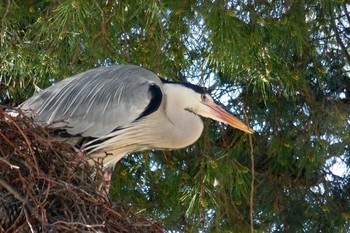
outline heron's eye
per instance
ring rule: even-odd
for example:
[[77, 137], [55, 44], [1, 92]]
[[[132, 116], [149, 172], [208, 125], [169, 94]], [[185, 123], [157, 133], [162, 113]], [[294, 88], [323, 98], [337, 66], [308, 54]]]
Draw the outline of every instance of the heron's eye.
[[208, 99], [207, 98], [205, 94], [202, 94], [201, 97], [201, 101], [204, 102]]

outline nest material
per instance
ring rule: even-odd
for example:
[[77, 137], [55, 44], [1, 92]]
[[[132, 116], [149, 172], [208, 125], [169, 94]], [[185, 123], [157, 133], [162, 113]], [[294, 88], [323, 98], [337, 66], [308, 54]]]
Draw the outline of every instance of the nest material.
[[97, 163], [92, 166], [85, 161], [79, 161], [76, 154], [69, 146], [56, 140], [50, 136], [49, 130], [38, 126], [34, 126], [33, 121], [20, 113], [18, 117], [13, 117], [0, 108], [0, 232], [162, 232], [160, 226], [145, 219], [107, 200], [102, 193], [100, 188], [104, 181], [101, 165]]

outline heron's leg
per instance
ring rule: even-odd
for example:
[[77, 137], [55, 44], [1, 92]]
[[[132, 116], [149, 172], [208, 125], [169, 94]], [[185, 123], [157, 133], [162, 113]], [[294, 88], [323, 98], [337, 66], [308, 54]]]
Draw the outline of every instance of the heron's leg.
[[79, 150], [77, 154], [77, 158], [81, 160], [82, 159], [84, 158], [85, 154], [85, 152], [81, 150]]
[[73, 166], [72, 170], [73, 168], [73, 170], [77, 168], [84, 158], [85, 156], [85, 152], [81, 150], [75, 150], [75, 156], [72, 161]]
[[[102, 198], [106, 200], [107, 201], [109, 200], [108, 196], [110, 188], [111, 182], [112, 173], [113, 171], [111, 167], [109, 167], [103, 169], [103, 183], [99, 188]], [[76, 150], [76, 156], [75, 160], [74, 160], [76, 164], [75, 166], [77, 166], [86, 156], [85, 152], [82, 150]]]
[[104, 188], [102, 190], [102, 196], [108, 200], [108, 196], [110, 188], [111, 182], [112, 172], [112, 168], [108, 167], [109, 168], [105, 168], [104, 173]]

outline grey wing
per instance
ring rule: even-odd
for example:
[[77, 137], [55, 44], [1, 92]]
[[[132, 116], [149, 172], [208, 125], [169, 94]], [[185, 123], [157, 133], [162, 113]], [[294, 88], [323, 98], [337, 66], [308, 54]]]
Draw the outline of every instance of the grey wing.
[[65, 128], [69, 134], [96, 137], [100, 137], [105, 135], [117, 128], [127, 127], [131, 123], [140, 118], [157, 110], [161, 103], [163, 95], [162, 83], [158, 76], [146, 69], [138, 66], [130, 65], [118, 65], [114, 66], [95, 69], [85, 72], [64, 80], [43, 91], [37, 95], [32, 97], [18, 107], [33, 111], [35, 121], [40, 124], [49, 124], [53, 127], [61, 128]]

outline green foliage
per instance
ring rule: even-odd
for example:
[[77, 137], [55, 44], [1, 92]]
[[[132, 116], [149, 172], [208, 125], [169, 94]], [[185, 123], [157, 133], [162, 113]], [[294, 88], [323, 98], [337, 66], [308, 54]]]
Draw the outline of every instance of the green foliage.
[[[190, 1], [158, 1], [64, 0], [60, 1], [40, 0], [21, 1], [5, 0], [0, 2], [1, 29], [0, 34], [0, 104], [16, 105], [33, 94], [61, 79], [89, 68], [118, 63], [132, 63], [142, 65], [169, 79], [201, 82], [208, 86], [217, 100], [226, 100], [227, 108], [243, 119], [243, 108], [249, 117], [250, 125], [257, 131], [253, 136], [255, 164], [254, 227], [257, 232], [347, 232], [350, 227], [349, 139], [350, 109], [350, 75], [349, 33], [350, 5], [344, 1]], [[249, 219], [251, 172], [249, 137], [229, 127], [217, 123], [206, 121], [207, 126], [200, 140], [192, 146], [183, 150], [168, 152], [153, 151], [130, 155], [117, 164], [113, 181], [112, 198], [144, 214], [147, 218], [162, 222], [166, 230], [177, 232], [249, 232]], [[334, 173], [334, 164], [343, 166], [343, 173], [339, 176]]]

